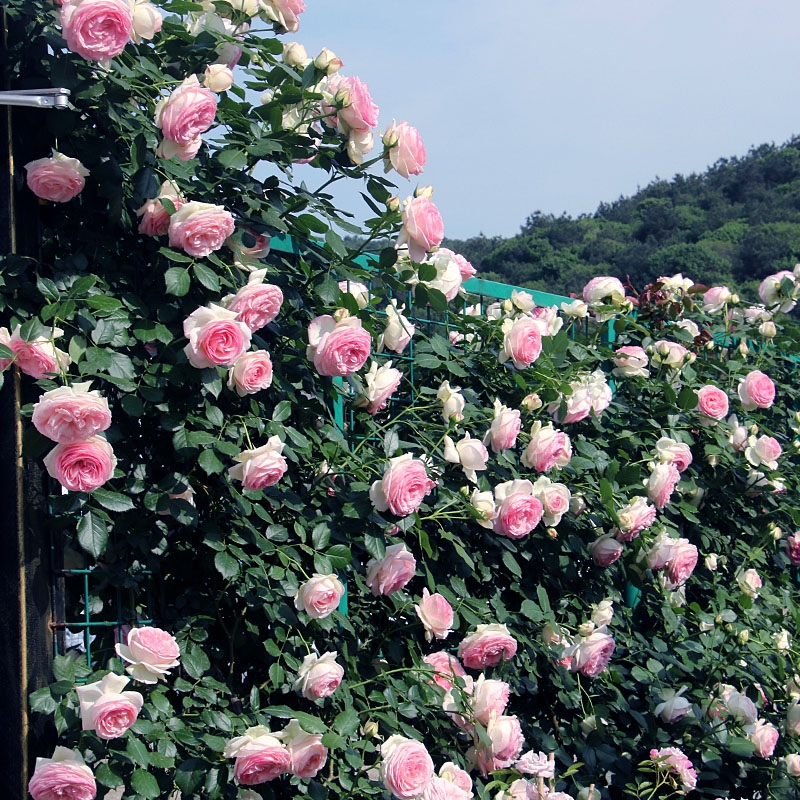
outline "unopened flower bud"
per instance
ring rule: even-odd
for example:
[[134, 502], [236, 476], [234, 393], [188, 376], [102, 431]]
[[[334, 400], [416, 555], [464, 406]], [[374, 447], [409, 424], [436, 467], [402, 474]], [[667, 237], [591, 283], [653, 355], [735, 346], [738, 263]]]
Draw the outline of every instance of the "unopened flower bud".
[[295, 42], [286, 42], [283, 47], [283, 61], [287, 66], [296, 67], [304, 66], [310, 62], [305, 48], [302, 44]]
[[344, 63], [335, 54], [335, 53], [327, 48], [323, 48], [319, 54], [314, 60], [314, 66], [328, 75], [332, 75], [339, 71]]
[[710, 351], [714, 349], [715, 348], [715, 344], [713, 340], [710, 340], [706, 342], [704, 346], [706, 350]]
[[350, 316], [350, 312], [346, 309], [342, 308], [339, 308], [333, 313], [333, 317], [336, 322], [340, 322]]
[[374, 721], [369, 721], [364, 724], [363, 728], [364, 738], [371, 738], [375, 737], [378, 733], [379, 729], [378, 723]]
[[718, 455], [714, 454], [709, 454], [705, 457], [707, 462], [712, 468], [717, 466], [718, 462]]
[[417, 187], [414, 193], [414, 197], [426, 197], [430, 199], [433, 197], [434, 191], [433, 187], [429, 185], [425, 185], [427, 186]]
[[728, 302], [732, 305], [736, 305], [740, 303], [740, 299], [738, 295], [739, 294], [733, 293], [735, 294], [732, 294]]
[[769, 339], [773, 339], [777, 333], [777, 329], [775, 323], [771, 320], [765, 320], [759, 327], [759, 334], [765, 338]]
[[749, 349], [746, 342], [744, 340], [739, 343], [738, 350], [742, 357], [746, 357], [749, 351]]
[[580, 494], [576, 494], [571, 496], [569, 504], [569, 510], [571, 514], [577, 517], [581, 515], [587, 508], [587, 504], [584, 497]]
[[229, 90], [234, 82], [234, 78], [232, 70], [226, 64], [210, 64], [206, 68], [203, 85], [214, 93], [218, 93]]
[[387, 200], [387, 209], [391, 212], [398, 212], [401, 208], [401, 202], [399, 197], [393, 196]]
[[462, 486], [459, 491], [465, 497], [469, 497], [471, 493], [471, 491], [470, 487], [466, 486]]
[[773, 522], [768, 525], [768, 530], [770, 531], [773, 538], [776, 541], [780, 540], [783, 536], [783, 530]]
[[745, 644], [749, 641], [750, 635], [749, 629], [742, 629], [738, 634], [737, 639], [740, 644]]
[[271, 89], [268, 89], [261, 93], [260, 98], [260, 102], [263, 106], [273, 101], [275, 92]]
[[523, 400], [521, 405], [526, 411], [531, 412], [535, 411], [542, 407], [543, 403], [538, 394], [533, 393], [526, 396]]
[[582, 624], [578, 628], [578, 634], [582, 637], [588, 637], [592, 635], [595, 629], [595, 624], [592, 622], [587, 622]]
[[547, 529], [547, 533], [549, 537], [553, 539], [557, 539], [558, 538], [558, 534], [557, 530], [553, 527], [548, 527]]
[[710, 571], [716, 571], [718, 567], [718, 556], [714, 553], [709, 553], [705, 558], [704, 563], [706, 568]]
[[596, 730], [597, 726], [597, 719], [595, 715], [591, 715], [586, 717], [579, 723], [581, 731], [585, 737], [591, 733]]

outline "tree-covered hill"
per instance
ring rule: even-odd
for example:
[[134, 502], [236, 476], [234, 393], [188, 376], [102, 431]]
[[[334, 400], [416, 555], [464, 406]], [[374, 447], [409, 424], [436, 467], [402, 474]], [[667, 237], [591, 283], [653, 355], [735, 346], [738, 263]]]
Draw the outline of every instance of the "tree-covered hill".
[[464, 240], [445, 240], [444, 245], [466, 256], [483, 277], [563, 294], [578, 293], [591, 277], [602, 274], [614, 275], [638, 288], [660, 277], [682, 272], [697, 282], [734, 285], [749, 299], [755, 299], [755, 286], [765, 276], [785, 267], [790, 269], [800, 258], [800, 136], [781, 146], [765, 145], [752, 148], [745, 157], [722, 158], [701, 175], [676, 176], [670, 181], [658, 179], [632, 197], [601, 204], [596, 213], [575, 218], [535, 212], [523, 224], [519, 235], [509, 238], [479, 236]]

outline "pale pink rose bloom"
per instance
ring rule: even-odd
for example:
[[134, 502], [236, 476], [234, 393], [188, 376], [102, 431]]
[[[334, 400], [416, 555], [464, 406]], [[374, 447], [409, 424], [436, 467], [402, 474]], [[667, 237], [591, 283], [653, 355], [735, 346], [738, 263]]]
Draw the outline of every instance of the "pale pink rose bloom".
[[521, 538], [529, 534], [541, 520], [543, 509], [541, 501], [534, 496], [533, 483], [523, 478], [497, 485], [494, 489], [496, 512], [493, 522], [493, 528], [496, 533], [515, 539]]
[[434, 773], [433, 762], [424, 745], [420, 742], [394, 734], [380, 746], [382, 760], [380, 768], [381, 779], [388, 790], [399, 800], [411, 800], [424, 792]]
[[427, 641], [431, 641], [434, 637], [438, 639], [445, 639], [451, 631], [454, 619], [454, 611], [449, 602], [439, 593], [430, 594], [424, 587], [420, 602], [414, 605], [415, 610], [425, 629], [425, 636]]
[[155, 126], [160, 128], [166, 139], [186, 146], [194, 141], [212, 126], [216, 115], [217, 99], [209, 89], [201, 86], [196, 75], [191, 75], [172, 91], [170, 95], [157, 103], [155, 113]]
[[278, 436], [271, 436], [266, 444], [254, 449], [249, 449], [242, 452], [233, 459], [238, 463], [228, 470], [229, 478], [242, 481], [243, 489], [254, 491], [266, 488], [275, 485], [287, 471], [287, 462], [282, 453], [285, 443], [280, 440]]
[[703, 295], [703, 310], [710, 315], [722, 311], [727, 303], [732, 302], [733, 294], [727, 286], [716, 286], [708, 289]]
[[327, 697], [333, 694], [339, 686], [344, 675], [344, 668], [336, 662], [337, 651], [330, 651], [318, 657], [314, 652], [306, 655], [298, 672], [298, 676], [292, 687], [296, 691], [301, 693], [306, 699], [313, 700]]
[[238, 321], [236, 313], [212, 304], [195, 310], [183, 323], [184, 334], [190, 343], [183, 349], [190, 364], [197, 368], [208, 368], [217, 366], [230, 367], [248, 350], [251, 338], [251, 330], [242, 322]]
[[536, 421], [531, 428], [531, 438], [527, 447], [521, 458], [522, 463], [527, 467], [540, 472], [546, 472], [556, 467], [563, 468], [568, 464], [572, 456], [572, 448], [569, 436], [561, 431], [555, 430], [550, 422], [544, 427], [540, 421]]
[[143, 697], [139, 692], [122, 691], [129, 682], [129, 678], [109, 672], [99, 681], [81, 686], [75, 686], [79, 698], [82, 729], [95, 731], [99, 738], [107, 740], [120, 737], [134, 724], [143, 705]]
[[482, 669], [497, 665], [502, 661], [510, 660], [517, 653], [517, 642], [510, 634], [504, 624], [493, 623], [489, 624], [478, 625], [475, 630], [463, 639], [459, 645], [458, 654], [465, 666], [471, 669]]
[[325, 91], [334, 97], [334, 105], [342, 104], [339, 109], [333, 108], [335, 114], [336, 124], [340, 133], [347, 135], [352, 131], [366, 131], [377, 126], [379, 109], [376, 104], [372, 101], [367, 84], [356, 77], [347, 77], [338, 73], [328, 78]]
[[384, 157], [386, 173], [393, 167], [401, 175], [407, 179], [412, 175], [417, 175], [421, 173], [426, 162], [426, 154], [424, 145], [418, 131], [405, 121], [399, 123], [393, 122], [383, 135], [383, 142], [387, 149]]
[[225, 241], [234, 231], [235, 225], [232, 215], [221, 206], [192, 201], [184, 204], [171, 216], [168, 230], [170, 247], [179, 247], [190, 256], [203, 257], [221, 248]]
[[427, 252], [439, 245], [444, 237], [444, 228], [441, 216], [435, 204], [426, 196], [406, 198], [402, 213], [402, 228], [397, 240], [396, 247], [407, 244], [411, 260], [417, 263], [422, 263]]
[[547, 476], [540, 476], [533, 484], [534, 497], [542, 503], [542, 523], [547, 526], [557, 526], [560, 522], [562, 517], [569, 509], [571, 493], [567, 485], [551, 481]]
[[591, 543], [589, 547], [593, 560], [599, 566], [606, 567], [616, 562], [621, 556], [623, 551], [623, 547], [620, 542], [615, 540], [611, 534], [604, 534]]
[[542, 347], [542, 327], [540, 323], [531, 317], [520, 317], [515, 320], [506, 320], [503, 324], [504, 339], [503, 348], [499, 354], [498, 360], [502, 363], [511, 359], [516, 369], [524, 369], [536, 361], [541, 353]]
[[137, 681], [148, 684], [155, 684], [169, 674], [171, 669], [179, 664], [180, 649], [175, 637], [163, 630], [155, 627], [139, 627], [129, 630], [126, 644], [118, 643], [114, 647], [118, 656], [129, 664], [125, 670]]
[[748, 737], [755, 747], [754, 753], [757, 757], [764, 758], [769, 758], [772, 756], [780, 734], [775, 726], [763, 719], [758, 719], [755, 724], [755, 729]]
[[160, 236], [168, 234], [170, 221], [170, 214], [161, 202], [162, 199], [167, 199], [172, 203], [176, 210], [182, 206], [185, 201], [180, 195], [178, 189], [172, 181], [167, 180], [162, 183], [157, 197], [149, 200], [135, 212], [141, 218], [138, 230], [142, 234], [152, 236]]
[[385, 308], [386, 322], [385, 328], [378, 341], [378, 352], [386, 348], [400, 355], [409, 344], [415, 332], [415, 327], [402, 313], [404, 306], [397, 308], [397, 300], [393, 299]]
[[489, 491], [480, 492], [478, 489], [473, 489], [470, 499], [470, 504], [477, 514], [476, 522], [483, 527], [489, 529], [493, 528], [494, 521], [496, 514], [496, 507], [493, 492]]
[[692, 762], [688, 759], [682, 751], [677, 748], [669, 747], [658, 749], [652, 749], [650, 752], [650, 758], [657, 766], [666, 770], [669, 772], [678, 776], [682, 783], [683, 788], [686, 792], [693, 790], [696, 786], [696, 772], [693, 768]]
[[800, 703], [798, 703], [796, 694], [790, 694], [795, 700], [787, 707], [785, 727], [786, 733], [793, 736], [800, 736]]
[[581, 638], [575, 648], [569, 668], [573, 672], [577, 671], [589, 678], [595, 677], [605, 670], [615, 649], [615, 642], [612, 636], [597, 628], [590, 636]]
[[248, 352], [239, 357], [229, 372], [227, 384], [229, 389], [235, 389], [239, 397], [255, 393], [271, 386], [273, 374], [273, 368], [269, 352], [262, 350]]
[[355, 373], [363, 366], [370, 354], [372, 341], [370, 333], [362, 327], [361, 321], [356, 317], [347, 317], [337, 322], [330, 314], [316, 317], [309, 325], [307, 334], [309, 342], [307, 357], [312, 360], [319, 374], [323, 376], [343, 376]]
[[33, 408], [32, 423], [41, 434], [59, 443], [68, 444], [86, 440], [107, 429], [111, 423], [111, 414], [107, 400], [96, 391], [89, 391], [90, 383], [76, 383], [71, 386], [59, 387], [43, 394]]
[[157, 7], [146, 0], [134, 0], [132, 4], [133, 20], [133, 29], [131, 37], [132, 41], [137, 44], [144, 40], [149, 40], [154, 38], [155, 34], [161, 30], [163, 21], [162, 17]]
[[220, 93], [229, 90], [234, 82], [234, 76], [232, 70], [225, 64], [216, 63], [207, 65], [204, 76], [203, 85], [215, 93]]
[[466, 796], [459, 798], [454, 798], [454, 800], [468, 800], [472, 797], [473, 789], [473, 783], [468, 772], [452, 762], [445, 762], [440, 766], [438, 776], [448, 781], [462, 791]]
[[60, 16], [63, 37], [66, 41], [68, 49], [89, 61], [107, 62], [122, 52], [133, 36], [133, 13], [131, 7], [122, 0], [70, 0], [62, 5]]
[[49, 474], [68, 490], [91, 493], [112, 478], [117, 461], [111, 446], [106, 440], [98, 436], [94, 436], [89, 439], [68, 444], [59, 444], [48, 453], [43, 462]]
[[510, 685], [504, 681], [488, 679], [482, 673], [474, 683], [471, 694], [470, 703], [473, 713], [474, 719], [483, 725], [488, 725], [492, 716], [501, 716], [505, 710], [510, 696]]
[[454, 258], [460, 270], [462, 283], [474, 277], [477, 271], [467, 259], [462, 255], [458, 254], [454, 254]]
[[391, 594], [405, 587], [408, 582], [414, 577], [416, 570], [416, 561], [412, 553], [408, 551], [403, 543], [398, 543], [387, 548], [384, 557], [380, 560], [372, 559], [367, 563], [366, 584], [374, 596]]
[[485, 776], [492, 771], [506, 768], [512, 765], [519, 755], [524, 744], [524, 739], [519, 721], [516, 716], [494, 715], [486, 726], [486, 733], [491, 742], [491, 747], [487, 748], [484, 744], [477, 746], [475, 752], [477, 764], [482, 775]]
[[428, 655], [423, 658], [423, 662], [433, 668], [435, 671], [432, 681], [448, 692], [453, 686], [452, 678], [457, 677], [465, 677], [466, 673], [459, 660], [445, 651], [439, 651]]
[[726, 688], [721, 694], [728, 712], [734, 720], [743, 726], [753, 725], [756, 721], [758, 716], [758, 712], [754, 702], [744, 694], [737, 691], [732, 688]]
[[62, 746], [57, 746], [51, 758], [37, 757], [34, 773], [28, 784], [28, 791], [35, 800], [95, 800], [97, 789], [93, 773], [85, 763], [80, 753]]
[[521, 756], [514, 765], [514, 768], [523, 773], [546, 779], [554, 778], [555, 774], [555, 762], [544, 752], [540, 751], [537, 753], [531, 750]]
[[695, 358], [694, 354], [690, 353], [683, 345], [677, 343], [664, 340], [660, 340], [653, 344], [652, 361], [674, 370], [679, 370], [687, 364], [692, 362]]
[[466, 478], [473, 483], [477, 483], [477, 471], [481, 471], [486, 469], [489, 456], [485, 446], [479, 439], [472, 438], [468, 432], [455, 444], [450, 436], [445, 436], [443, 441], [444, 447], [444, 459], [449, 462], [461, 465]]
[[661, 437], [656, 443], [656, 455], [660, 462], [674, 464], [681, 474], [691, 465], [693, 459], [690, 447], [684, 443], [678, 442], [668, 437]]
[[764, 435], [758, 437], [752, 436], [748, 438], [748, 445], [745, 449], [745, 456], [748, 462], [755, 467], [763, 465], [769, 469], [776, 470], [778, 466], [777, 460], [780, 456], [782, 452], [782, 448], [775, 438]]
[[[268, 234], [256, 233], [248, 228], [240, 229], [239, 234], [228, 238], [226, 244], [233, 254], [235, 266], [249, 272], [248, 285], [254, 284], [258, 290], [263, 283], [267, 270], [259, 266], [259, 262], [270, 253], [271, 245], [271, 238]], [[263, 303], [267, 316], [274, 312], [268, 321], [272, 321], [279, 311], [283, 298], [278, 287], [270, 286], [271, 300], [262, 300], [258, 293], [250, 305], [253, 311], [258, 310]], [[235, 296], [228, 295], [220, 302], [223, 306], [232, 301]], [[245, 238], [254, 240], [252, 244], [245, 244]]]
[[436, 268], [436, 275], [432, 280], [421, 281], [424, 285], [441, 291], [447, 301], [451, 301], [457, 296], [462, 284], [461, 269], [456, 259], [456, 253], [446, 248], [440, 248], [427, 258], [425, 263], [432, 265]]
[[228, 295], [222, 299], [221, 305], [226, 308], [237, 313], [237, 319], [244, 323], [254, 332], [264, 327], [273, 321], [280, 312], [283, 300], [282, 290], [277, 286], [263, 282], [267, 271], [262, 269], [251, 272], [247, 284], [234, 295]]
[[0, 344], [4, 345], [10, 349], [14, 354], [12, 358], [0, 359], [0, 371], [7, 369], [12, 363], [17, 365], [22, 372], [37, 380], [61, 371], [71, 364], [71, 358], [68, 353], [62, 351], [55, 347], [52, 340], [60, 337], [64, 332], [58, 328], [53, 328], [51, 338], [40, 337], [30, 341], [25, 341], [20, 334], [21, 326], [17, 325], [11, 334], [6, 328], [0, 328]]
[[800, 754], [794, 753], [784, 756], [784, 760], [787, 774], [794, 777], [800, 776]]
[[354, 298], [360, 310], [369, 306], [370, 290], [365, 284], [354, 281], [344, 280], [337, 283], [341, 292], [349, 294]]
[[294, 598], [295, 609], [304, 610], [311, 618], [320, 619], [328, 616], [336, 610], [344, 593], [344, 586], [334, 573], [325, 575], [314, 572], [314, 575], [300, 586]]
[[615, 537], [620, 541], [632, 541], [643, 530], [647, 529], [654, 523], [656, 516], [656, 508], [648, 503], [644, 497], [638, 496], [618, 511], [619, 525], [619, 530]]
[[463, 420], [463, 413], [466, 403], [459, 387], [451, 387], [449, 381], [445, 380], [440, 386], [437, 391], [437, 397], [443, 404], [442, 417], [446, 424], [452, 420], [457, 421]]
[[176, 157], [182, 161], [188, 161], [194, 158], [199, 150], [203, 143], [202, 135], [198, 135], [186, 143], [179, 143], [165, 138], [160, 143], [155, 154], [160, 158], [165, 159], [170, 159]]
[[305, 4], [303, 0], [262, 0], [260, 7], [264, 14], [270, 19], [276, 22], [289, 32], [296, 32], [299, 28], [299, 15], [305, 11]]
[[729, 407], [729, 403], [727, 395], [724, 391], [713, 385], [704, 385], [698, 391], [698, 407], [701, 413], [712, 420], [719, 420], [724, 418], [728, 413]]
[[355, 402], [355, 406], [365, 408], [367, 412], [373, 415], [386, 408], [389, 400], [397, 389], [403, 377], [401, 372], [397, 369], [392, 367], [392, 360], [379, 367], [377, 362], [373, 361], [368, 372], [364, 376], [365, 389], [363, 394], [358, 397]]
[[[590, 415], [599, 416], [608, 406], [613, 398], [613, 394], [602, 371], [597, 369], [591, 374], [584, 373], [570, 383], [571, 394], [548, 405], [548, 410], [557, 422], [566, 424], [581, 421]], [[562, 400], [566, 407], [566, 414], [562, 417]]]
[[[789, 313], [794, 307], [796, 303], [792, 296], [796, 283], [796, 277], [793, 272], [786, 270], [782, 270], [774, 274], [766, 277], [761, 283], [758, 290], [759, 297], [766, 306], [771, 309], [775, 306], [779, 306], [778, 310], [784, 313]], [[784, 280], [788, 280], [791, 285], [791, 291], [788, 296], [781, 287]]]
[[590, 305], [604, 304], [609, 305], [617, 305], [625, 300], [625, 290], [623, 285], [619, 279], [608, 276], [600, 276], [592, 279], [584, 286], [583, 293], [583, 300]]
[[[519, 778], [511, 782], [507, 788], [500, 792], [495, 796], [496, 800], [538, 800], [538, 791], [534, 783], [523, 778]], [[550, 797], [555, 793], [550, 793], [546, 796]]]
[[54, 150], [51, 156], [32, 161], [25, 165], [27, 185], [36, 196], [45, 200], [62, 203], [67, 202], [77, 196], [85, 186], [85, 179], [90, 173], [78, 159], [68, 157]]
[[247, 786], [256, 785], [270, 781], [289, 771], [291, 766], [291, 756], [287, 747], [263, 725], [251, 728], [242, 736], [232, 739], [227, 745], [223, 754], [226, 758], [235, 758], [234, 777], [238, 784]]
[[785, 541], [785, 547], [787, 555], [792, 564], [796, 565], [800, 565], [800, 531], [797, 531], [787, 537]]
[[637, 346], [622, 346], [615, 351], [614, 361], [615, 367], [612, 373], [618, 377], [649, 377], [649, 371], [647, 368], [649, 361], [646, 351], [642, 348]]
[[424, 462], [420, 460], [412, 458], [411, 454], [406, 454], [390, 459], [381, 480], [373, 482], [369, 493], [371, 502], [376, 509], [382, 512], [388, 510], [396, 516], [405, 516], [417, 510], [426, 496], [435, 487], [435, 482], [428, 478]]
[[654, 710], [654, 714], [659, 717], [666, 723], [673, 724], [687, 715], [691, 710], [691, 702], [682, 696], [688, 687], [683, 687], [679, 690], [667, 689], [662, 692], [660, 698], [663, 701], [657, 705]]
[[302, 729], [298, 721], [293, 719], [281, 732], [275, 734], [275, 738], [281, 738], [289, 753], [290, 759], [289, 773], [302, 778], [310, 778], [315, 777], [327, 762], [328, 750], [322, 743], [322, 734], [309, 734]]
[[752, 568], [739, 573], [736, 578], [738, 584], [743, 593], [752, 598], [757, 598], [759, 595], [758, 589], [762, 587], [763, 583], [761, 578], [757, 571]]
[[434, 774], [431, 779], [420, 796], [421, 800], [466, 800], [466, 796], [461, 789], [450, 782]]
[[664, 508], [669, 501], [676, 486], [680, 479], [680, 475], [679, 471], [675, 465], [670, 463], [659, 463], [653, 465], [653, 469], [646, 485], [649, 500], [660, 510]]
[[484, 438], [484, 444], [489, 443], [494, 454], [514, 447], [521, 428], [521, 418], [520, 411], [516, 409], [511, 409], [501, 403], [499, 399], [494, 400], [494, 416], [489, 430]]
[[760, 371], [752, 371], [739, 383], [738, 394], [744, 410], [751, 411], [757, 408], [765, 409], [772, 406], [775, 396], [775, 386], [773, 382], [767, 375]]
[[661, 569], [669, 563], [673, 557], [678, 539], [671, 538], [667, 532], [662, 530], [653, 542], [650, 548], [646, 553], [646, 559], [647, 567], [652, 570]]
[[374, 149], [374, 136], [372, 130], [353, 130], [349, 132], [346, 147], [347, 154], [351, 162], [355, 165], [361, 165], [364, 161], [364, 157]]
[[740, 425], [736, 415], [732, 415], [726, 420], [730, 428], [730, 434], [728, 440], [732, 448], [736, 451], [743, 451], [746, 447], [748, 443], [749, 433], [747, 427]]
[[693, 572], [698, 560], [698, 551], [696, 546], [685, 539], [679, 539], [675, 542], [672, 556], [667, 565], [667, 589], [674, 590], [686, 582]]

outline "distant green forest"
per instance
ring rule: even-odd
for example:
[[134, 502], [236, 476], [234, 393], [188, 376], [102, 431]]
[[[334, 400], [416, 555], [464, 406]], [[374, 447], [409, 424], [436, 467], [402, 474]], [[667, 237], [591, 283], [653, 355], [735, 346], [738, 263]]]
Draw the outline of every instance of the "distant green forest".
[[477, 236], [464, 240], [445, 240], [442, 245], [464, 255], [478, 271], [480, 277], [560, 294], [579, 293], [589, 279], [598, 275], [614, 275], [637, 290], [660, 277], [681, 272], [698, 283], [710, 285], [726, 284], [738, 290], [744, 299], [757, 300], [756, 287], [765, 276], [784, 268], [791, 269], [800, 258], [800, 136], [781, 146], [763, 145], [751, 149], [745, 157], [722, 158], [700, 175], [676, 176], [670, 181], [658, 179], [632, 197], [601, 204], [596, 213], [575, 218], [534, 212], [522, 225], [520, 234], [510, 238]]

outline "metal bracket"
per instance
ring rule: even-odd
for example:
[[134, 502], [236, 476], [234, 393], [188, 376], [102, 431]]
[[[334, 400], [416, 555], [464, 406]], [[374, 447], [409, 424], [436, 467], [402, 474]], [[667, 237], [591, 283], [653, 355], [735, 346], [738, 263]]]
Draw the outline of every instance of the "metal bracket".
[[70, 90], [63, 88], [45, 88], [41, 89], [0, 91], [0, 106], [20, 106], [38, 108], [47, 108], [64, 109], [69, 107]]

